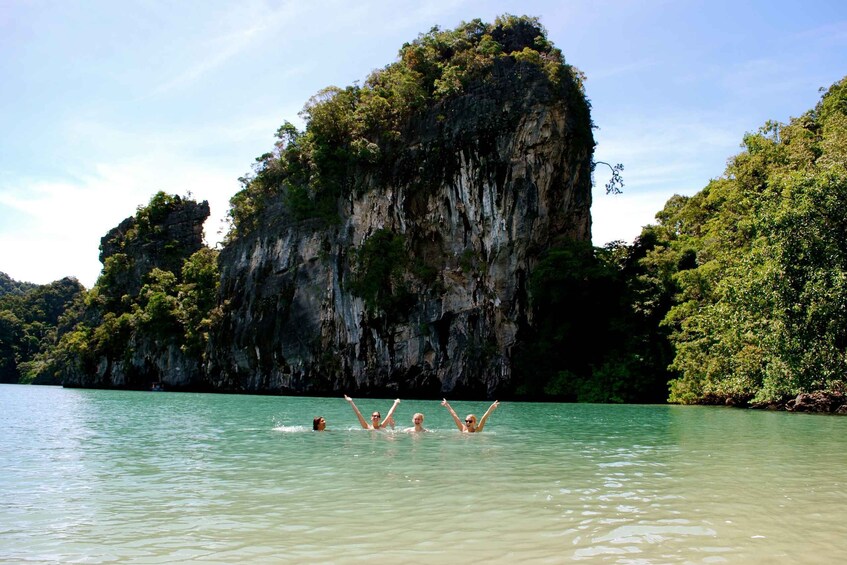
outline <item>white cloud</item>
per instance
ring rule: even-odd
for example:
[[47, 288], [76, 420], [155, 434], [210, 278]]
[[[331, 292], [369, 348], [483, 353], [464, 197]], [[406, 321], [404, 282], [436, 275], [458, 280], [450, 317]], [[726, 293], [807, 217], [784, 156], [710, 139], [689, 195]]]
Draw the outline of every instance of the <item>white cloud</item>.
[[60, 182], [36, 181], [0, 191], [0, 205], [16, 214], [26, 227], [12, 233], [0, 232], [0, 246], [3, 250], [0, 268], [14, 279], [43, 284], [67, 276], [75, 276], [87, 287], [91, 288], [102, 268], [98, 259], [100, 238], [125, 218], [134, 214], [138, 206], [143, 205], [159, 190], [182, 195], [191, 192], [195, 200], [209, 200], [212, 215], [205, 224], [207, 242], [214, 244], [220, 237], [217, 232], [225, 217], [230, 196], [239, 188], [234, 171], [210, 168], [208, 164], [158, 158], [153, 161], [144, 159], [99, 165], [77, 180]]
[[598, 131], [596, 135], [598, 142], [595, 159], [613, 164], [624, 163], [623, 176], [625, 184], [622, 195], [605, 195], [604, 187], [611, 173], [604, 165], [597, 165], [595, 172], [595, 187], [592, 209], [594, 245], [601, 245], [614, 240], [632, 241], [640, 232], [642, 227], [654, 222], [655, 216], [673, 194], [692, 195], [706, 186], [710, 180], [723, 174], [727, 158], [740, 151], [739, 144], [743, 133], [741, 125], [711, 116], [666, 115], [661, 117], [653, 116], [626, 117], [614, 120], [615, 127]]
[[601, 246], [612, 241], [621, 240], [630, 243], [639, 235], [643, 226], [654, 222], [655, 216], [664, 206], [665, 202], [676, 192], [672, 191], [661, 191], [637, 192], [627, 191], [619, 195], [606, 195], [602, 186], [594, 191], [592, 210], [592, 241], [595, 246]]

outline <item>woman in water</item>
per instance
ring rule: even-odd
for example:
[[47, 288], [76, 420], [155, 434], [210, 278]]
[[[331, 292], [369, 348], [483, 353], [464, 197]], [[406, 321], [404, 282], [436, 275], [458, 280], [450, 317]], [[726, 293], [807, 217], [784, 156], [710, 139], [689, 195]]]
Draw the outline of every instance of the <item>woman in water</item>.
[[402, 431], [409, 432], [427, 432], [430, 430], [423, 428], [424, 415], [421, 413], [415, 413], [413, 416], [413, 427], [407, 428]]
[[477, 418], [473, 413], [465, 417], [464, 424], [445, 398], [441, 404], [447, 408], [460, 431], [467, 433], [481, 432], [487, 420], [491, 414], [499, 405], [499, 401], [495, 401], [484, 414], [477, 426]]
[[326, 420], [322, 417], [318, 416], [313, 419], [313, 431], [324, 431], [326, 427]]
[[344, 399], [349, 402], [355, 413], [361, 425], [365, 429], [383, 429], [389, 425], [393, 428], [394, 425], [393, 414], [397, 406], [400, 402], [400, 399], [396, 399], [393, 405], [386, 416], [385, 420], [381, 420], [381, 414], [377, 411], [372, 414], [370, 425], [367, 421], [366, 421], [361, 413], [353, 401], [349, 396], [345, 395]]

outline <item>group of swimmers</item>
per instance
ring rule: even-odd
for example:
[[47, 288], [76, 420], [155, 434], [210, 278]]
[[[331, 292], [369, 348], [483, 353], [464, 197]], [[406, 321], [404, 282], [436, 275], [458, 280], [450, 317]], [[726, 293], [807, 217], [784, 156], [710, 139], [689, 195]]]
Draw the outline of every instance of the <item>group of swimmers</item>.
[[[494, 401], [478, 422], [475, 414], [470, 414], [463, 420], [458, 416], [447, 400], [443, 399], [441, 404], [446, 407], [459, 430], [464, 433], [473, 433], [482, 431], [490, 415], [499, 405], [499, 401]], [[380, 412], [376, 411], [372, 414], [369, 424], [351, 398], [345, 394], [344, 399], [350, 404], [363, 429], [377, 430], [389, 427], [394, 428], [395, 424], [393, 415], [400, 402], [400, 398], [395, 400], [385, 419], [382, 419]], [[413, 427], [404, 429], [405, 432], [425, 432], [430, 431], [423, 427], [424, 415], [416, 412], [412, 417]], [[326, 421], [324, 417], [318, 416], [313, 419], [313, 431], [322, 431], [326, 430]]]

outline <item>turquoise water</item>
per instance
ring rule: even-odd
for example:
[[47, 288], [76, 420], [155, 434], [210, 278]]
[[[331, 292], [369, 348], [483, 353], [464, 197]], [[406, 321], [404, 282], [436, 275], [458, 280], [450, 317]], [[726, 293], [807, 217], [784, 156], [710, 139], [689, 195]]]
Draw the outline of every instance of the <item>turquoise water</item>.
[[[429, 434], [364, 431], [343, 398], [302, 398], [80, 390], [0, 384], [0, 563], [361, 563], [377, 558], [392, 563], [449, 563], [467, 561], [494, 563], [828, 563], [844, 561], [847, 527], [847, 418], [695, 407], [502, 403], [480, 435], [460, 434], [439, 402], [406, 400], [397, 409], [398, 429], [410, 425], [413, 412], [424, 412]], [[363, 413], [389, 410], [391, 400], [355, 399]], [[488, 402], [452, 402], [459, 415], [485, 412]], [[314, 415], [327, 418], [329, 432], [311, 432]]]

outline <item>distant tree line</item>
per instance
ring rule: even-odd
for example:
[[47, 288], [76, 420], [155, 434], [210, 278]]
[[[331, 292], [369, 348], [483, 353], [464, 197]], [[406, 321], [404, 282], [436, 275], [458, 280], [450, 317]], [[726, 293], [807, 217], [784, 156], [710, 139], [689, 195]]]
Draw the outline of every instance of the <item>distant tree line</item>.
[[82, 299], [85, 289], [76, 279], [67, 278], [45, 285], [14, 282], [6, 273], [0, 273], [1, 292], [0, 297], [0, 382], [6, 383], [29, 382], [42, 382], [59, 385], [59, 381], [39, 380], [38, 359], [52, 350], [56, 343], [59, 328], [69, 323], [75, 305]]

